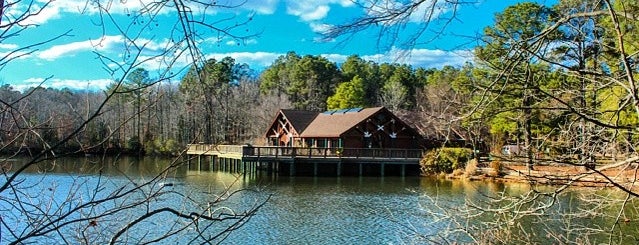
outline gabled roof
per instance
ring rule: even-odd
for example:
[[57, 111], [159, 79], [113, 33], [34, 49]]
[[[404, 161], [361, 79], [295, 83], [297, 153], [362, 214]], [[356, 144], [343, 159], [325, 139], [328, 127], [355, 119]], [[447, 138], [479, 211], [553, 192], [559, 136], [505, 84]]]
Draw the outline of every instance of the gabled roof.
[[279, 110], [284, 116], [291, 124], [296, 131], [301, 134], [307, 127], [317, 116], [319, 112], [301, 110], [285, 109]]
[[303, 130], [300, 136], [305, 138], [310, 137], [339, 137], [344, 133], [354, 127], [361, 122], [381, 111], [386, 109], [383, 107], [376, 107], [374, 108], [368, 108], [364, 109], [356, 108], [356, 110], [342, 110], [319, 113], [315, 119]]

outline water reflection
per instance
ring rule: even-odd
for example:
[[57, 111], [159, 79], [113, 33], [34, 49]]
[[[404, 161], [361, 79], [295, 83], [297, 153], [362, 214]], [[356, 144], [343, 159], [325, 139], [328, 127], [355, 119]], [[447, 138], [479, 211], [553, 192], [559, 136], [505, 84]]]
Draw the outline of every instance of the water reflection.
[[[456, 228], [465, 228], [471, 232], [481, 232], [497, 238], [525, 238], [532, 243], [544, 243], [559, 235], [565, 241], [576, 241], [583, 239], [604, 243], [634, 241], [639, 233], [637, 226], [637, 203], [633, 200], [622, 206], [625, 195], [617, 191], [576, 188], [556, 199], [550, 196], [542, 196], [537, 199], [519, 204], [514, 210], [524, 211], [531, 207], [553, 204], [533, 215], [521, 215], [514, 212], [483, 212], [468, 209], [468, 202], [487, 208], [507, 207], [529, 195], [551, 190], [555, 187], [536, 187], [533, 193], [530, 185], [523, 183], [486, 182], [410, 177], [290, 177], [261, 174], [245, 176], [235, 173], [215, 171], [205, 171], [185, 164], [168, 172], [161, 183], [174, 192], [203, 203], [208, 203], [224, 196], [227, 189], [232, 191], [247, 189], [225, 202], [228, 207], [241, 210], [269, 196], [270, 200], [250, 221], [234, 232], [222, 243], [231, 244], [334, 244], [338, 243], [365, 244], [428, 243], [445, 240], [452, 242], [473, 242], [472, 238], [461, 233], [451, 232]], [[39, 164], [28, 169], [29, 179], [34, 186], [46, 187], [45, 183], [56, 183], [57, 188], [79, 184], [94, 185], [98, 178], [108, 178], [112, 188], [155, 176], [172, 164], [172, 159], [152, 158], [68, 158]], [[608, 236], [593, 234], [614, 227], [625, 236], [624, 240], [612, 239]], [[166, 203], [183, 204], [167, 198]], [[86, 190], [91, 188], [75, 186], [76, 190]], [[618, 216], [622, 216], [621, 223], [616, 222]], [[155, 223], [169, 222], [155, 219]], [[45, 179], [41, 177], [44, 173], [49, 177]]]

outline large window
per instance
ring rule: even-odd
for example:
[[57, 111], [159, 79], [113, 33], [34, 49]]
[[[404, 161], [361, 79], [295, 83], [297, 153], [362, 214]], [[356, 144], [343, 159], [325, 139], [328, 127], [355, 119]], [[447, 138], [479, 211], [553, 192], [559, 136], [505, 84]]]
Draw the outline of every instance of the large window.
[[325, 139], [317, 139], [317, 147], [323, 148], [327, 147], [327, 140]]
[[333, 148], [337, 148], [341, 147], [340, 143], [340, 139], [331, 139], [331, 142], [330, 147]]

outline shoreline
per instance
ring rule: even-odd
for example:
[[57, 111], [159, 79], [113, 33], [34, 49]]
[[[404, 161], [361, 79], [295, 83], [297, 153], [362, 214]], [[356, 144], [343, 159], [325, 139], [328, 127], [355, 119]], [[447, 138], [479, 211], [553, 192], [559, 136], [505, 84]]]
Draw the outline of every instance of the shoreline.
[[573, 166], [534, 166], [533, 170], [528, 170], [525, 165], [505, 165], [500, 173], [496, 174], [494, 170], [490, 168], [478, 168], [472, 175], [453, 173], [444, 175], [446, 179], [466, 179], [472, 181], [490, 181], [501, 182], [524, 183], [547, 185], [568, 185], [578, 187], [619, 187], [614, 184], [619, 185], [630, 190], [639, 189], [639, 172], [637, 166], [630, 169], [626, 166], [622, 168], [611, 168], [600, 171], [587, 170], [583, 167]]

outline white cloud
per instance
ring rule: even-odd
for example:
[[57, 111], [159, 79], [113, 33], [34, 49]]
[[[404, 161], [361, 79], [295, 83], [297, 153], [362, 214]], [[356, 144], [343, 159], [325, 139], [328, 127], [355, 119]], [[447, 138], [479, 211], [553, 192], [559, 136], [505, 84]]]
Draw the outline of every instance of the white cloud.
[[[350, 7], [355, 5], [354, 0], [286, 0], [287, 7], [286, 10], [288, 14], [296, 16], [300, 18], [300, 20], [308, 23], [312, 31], [318, 33], [323, 33], [333, 26], [320, 22], [327, 17], [330, 10], [330, 5], [338, 4], [342, 7]], [[324, 40], [320, 38], [314, 38], [314, 42], [328, 42], [334, 40]]]
[[32, 56], [31, 55], [29, 52], [23, 51], [16, 51], [15, 49], [11, 50], [13, 48], [8, 48], [8, 51], [4, 52], [1, 52], [0, 50], [0, 58], [6, 61], [17, 59], [26, 59]]
[[448, 1], [430, 0], [436, 2], [430, 2], [428, 1], [421, 5], [410, 15], [409, 20], [413, 22], [419, 23], [428, 21], [430, 19], [435, 19], [444, 14], [451, 11], [454, 6], [450, 3]]
[[234, 40], [228, 40], [225, 44], [229, 46], [234, 46], [238, 45], [238, 42]]
[[342, 0], [338, 2], [340, 3], [339, 4], [343, 7], [350, 7], [354, 5], [355, 5], [355, 1], [351, 0]]
[[257, 1], [235, 0], [235, 2], [243, 2], [243, 3], [240, 7], [244, 9], [255, 11], [260, 14], [273, 14], [275, 11], [279, 2], [279, 0], [263, 0]]
[[322, 19], [326, 17], [330, 9], [327, 5], [322, 5], [311, 11], [299, 14], [302, 20], [306, 21], [310, 21]]
[[287, 13], [296, 16], [300, 17], [301, 20], [307, 22], [320, 20], [325, 18], [330, 10], [330, 5], [337, 4], [343, 7], [350, 7], [355, 5], [354, 1], [350, 0], [287, 0]]
[[68, 88], [74, 90], [101, 90], [106, 89], [106, 87], [114, 81], [107, 79], [85, 80], [63, 79], [52, 79], [46, 80], [46, 82], [44, 78], [30, 78], [23, 81], [23, 83], [12, 85], [13, 88], [20, 91], [23, 91], [29, 88], [40, 86], [47, 88], [57, 88], [55, 89]]
[[[65, 56], [72, 56], [78, 53], [92, 51], [98, 51], [104, 54], [111, 52], [115, 52], [119, 54], [127, 48], [133, 48], [132, 45], [124, 42], [128, 42], [123, 36], [119, 35], [108, 36], [108, 35], [96, 39], [56, 45], [37, 53], [38, 58], [49, 61], [52, 61]], [[143, 38], [139, 38], [135, 40], [136, 47], [141, 49], [142, 52], [152, 52], [162, 51], [174, 45], [169, 39], [165, 39], [158, 42]]]
[[321, 54], [321, 56], [333, 62], [340, 63], [341, 63], [345, 62], [349, 55], [337, 54]]
[[[97, 13], [98, 9], [94, 6], [95, 2], [83, 0], [72, 0], [58, 1], [39, 0], [32, 2], [18, 2], [16, 5], [9, 9], [9, 16], [21, 16], [28, 11], [31, 15], [19, 22], [24, 25], [40, 25], [54, 19], [58, 19], [62, 17], [64, 13], [89, 14]], [[114, 4], [119, 6], [130, 5], [140, 1], [125, 1], [129, 3]]]
[[6, 44], [0, 43], [0, 49], [14, 50], [19, 48], [20, 47], [16, 44]]
[[[449, 51], [439, 50], [420, 49], [404, 50], [393, 48], [389, 52], [378, 54], [366, 55], [360, 56], [365, 60], [373, 61], [379, 63], [402, 63], [409, 64], [415, 67], [437, 68], [441, 68], [448, 65], [457, 67], [461, 66], [467, 62], [472, 61], [473, 55], [472, 51], [462, 50]], [[237, 63], [247, 63], [253, 68], [258, 70], [269, 66], [280, 56], [285, 55], [284, 53], [258, 52], [233, 52], [231, 53], [216, 53], [208, 55], [207, 58], [214, 58], [218, 60], [228, 56], [234, 58]], [[340, 63], [344, 62], [349, 56], [344, 54], [329, 53], [319, 55], [333, 62]], [[189, 65], [186, 61], [185, 65]]]
[[[409, 15], [405, 14], [400, 15], [400, 17], [385, 22], [382, 24], [391, 25], [402, 23], [405, 21], [410, 22], [421, 23], [436, 19], [440, 16], [451, 11], [460, 4], [459, 3], [447, 1], [435, 0], [425, 0], [415, 9]], [[407, 4], [413, 4], [413, 1], [403, 2], [392, 0], [381, 0], [383, 1], [368, 2], [365, 6], [368, 11], [367, 15], [377, 17], [386, 15], [393, 10], [401, 8]]]
[[[404, 50], [394, 48], [388, 52], [379, 54], [363, 55], [361, 59], [372, 61], [378, 63], [400, 63], [409, 64], [414, 67], [437, 68], [441, 68], [448, 65], [458, 67], [473, 59], [472, 52], [464, 50], [451, 51], [422, 49]], [[141, 56], [139, 60], [147, 60], [139, 66], [150, 71], [152, 75], [164, 72], [176, 72], [172, 74], [178, 74], [183, 69], [187, 69], [191, 64], [191, 59], [185, 55], [180, 57], [158, 56]], [[204, 58], [208, 59], [212, 58], [220, 60], [228, 56], [234, 58], [237, 63], [247, 63], [252, 68], [258, 71], [268, 67], [280, 56], [285, 55], [284, 53], [262, 52], [231, 52], [227, 53], [215, 53], [209, 54]], [[69, 79], [49, 79], [41, 86], [53, 88], [67, 88], [81, 90], [97, 90], [104, 89], [113, 81], [109, 79], [79, 80]], [[19, 90], [23, 90], [30, 87], [38, 86], [45, 79], [39, 78], [32, 78], [26, 80], [22, 83], [11, 86]], [[335, 63], [343, 63], [350, 55], [332, 53], [319, 55]], [[172, 65], [169, 67], [166, 61], [173, 61]]]
[[225, 42], [226, 45], [231, 46], [248, 45], [256, 44], [259, 42], [255, 39], [239, 40], [232, 39]]
[[[110, 14], [127, 14], [143, 12], [149, 12], [161, 14], [166, 14], [176, 11], [172, 4], [168, 4], [164, 1], [146, 0], [100, 1], [74, 0], [55, 1], [45, 0], [37, 0], [31, 5], [32, 1], [20, 2], [8, 9], [6, 16], [20, 16], [27, 11], [34, 14], [21, 22], [21, 24], [38, 25], [43, 24], [51, 20], [58, 19], [67, 14], [95, 15], [101, 12], [107, 12]], [[221, 11], [252, 11], [261, 14], [273, 14], [278, 6], [279, 0], [263, 0], [257, 1], [235, 0], [220, 0], [216, 2], [217, 7], [205, 6], [201, 3], [190, 1], [186, 3], [194, 14], [215, 14]]]
[[235, 59], [236, 63], [245, 63], [249, 64], [252, 68], [265, 67], [271, 65], [280, 55], [286, 55], [282, 53], [260, 52], [231, 52], [229, 53], [215, 53], [207, 55], [207, 59], [212, 58], [219, 60], [225, 57], [231, 57]]
[[361, 58], [379, 63], [405, 63], [416, 67], [439, 68], [446, 66], [453, 66], [457, 67], [461, 66], [467, 62], [472, 61], [473, 55], [472, 51], [462, 50], [449, 51], [439, 50], [420, 49], [404, 50], [393, 47], [390, 51], [383, 54], [366, 55]]
[[258, 42], [258, 40], [256, 39], [251, 39], [244, 41], [245, 46], [246, 45], [250, 45], [257, 44]]
[[121, 36], [115, 35], [117, 36], [103, 36], [102, 38], [91, 40], [75, 42], [53, 46], [43, 51], [38, 52], [37, 56], [42, 59], [52, 61], [64, 56], [74, 55], [74, 54], [85, 51], [98, 50], [107, 50], [118, 44], [122, 44], [125, 39]]
[[312, 31], [318, 33], [323, 33], [327, 31], [328, 30], [333, 27], [332, 25], [321, 23], [313, 22], [309, 24], [311, 28]]

